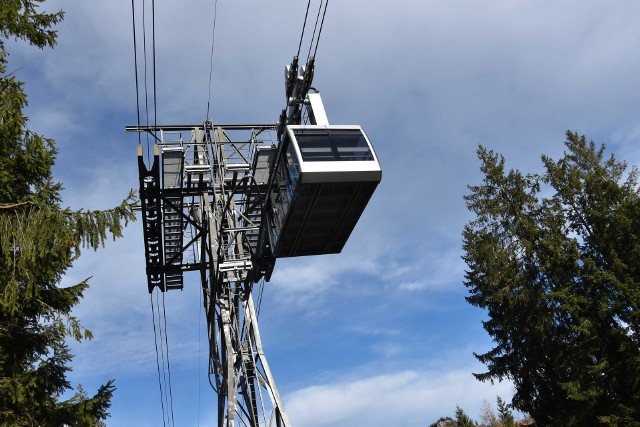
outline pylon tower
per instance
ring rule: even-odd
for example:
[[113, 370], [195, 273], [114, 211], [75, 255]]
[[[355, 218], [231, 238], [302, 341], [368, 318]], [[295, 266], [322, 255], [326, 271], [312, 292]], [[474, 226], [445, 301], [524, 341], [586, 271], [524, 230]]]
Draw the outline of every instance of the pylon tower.
[[298, 57], [285, 69], [285, 89], [287, 104], [276, 124], [219, 125], [208, 121], [198, 125], [128, 126], [127, 131], [150, 133], [156, 141], [152, 157], [145, 162], [142, 146], [138, 146], [141, 209], [143, 221], [148, 292], [158, 288], [161, 292], [183, 289], [185, 271], [198, 271], [204, 299], [209, 347], [209, 377], [218, 397], [218, 427], [267, 426], [286, 427], [290, 425], [263, 350], [253, 294], [254, 289], [270, 279], [277, 258], [340, 252], [381, 178], [381, 169], [369, 140], [359, 126], [330, 126], [319, 93], [311, 88], [313, 76], [313, 57], [302, 67], [298, 67]]
[[209, 374], [218, 397], [218, 426], [290, 426], [263, 350], [253, 297], [256, 275], [254, 260], [260, 230], [262, 201], [268, 184], [269, 160], [275, 151], [273, 141], [262, 139], [277, 125], [253, 125], [213, 126], [210, 121], [198, 126], [165, 126], [143, 127], [138, 130], [152, 132], [158, 138], [150, 168], [145, 164], [141, 145], [138, 151], [141, 199], [149, 292], [157, 287], [162, 291], [183, 289], [183, 272], [191, 270], [199, 270], [206, 314], [209, 343]]

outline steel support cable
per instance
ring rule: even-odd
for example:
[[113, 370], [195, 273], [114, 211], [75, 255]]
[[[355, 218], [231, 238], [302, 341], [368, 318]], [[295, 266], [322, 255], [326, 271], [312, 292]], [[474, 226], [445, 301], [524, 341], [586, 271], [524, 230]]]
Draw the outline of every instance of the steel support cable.
[[215, 34], [217, 15], [217, 0], [215, 0], [214, 5], [213, 30], [212, 28], [212, 42], [210, 58], [210, 68], [208, 90], [208, 98], [207, 107], [206, 120], [209, 121], [209, 117], [211, 97], [211, 92], [213, 69], [213, 60], [215, 41]]
[[154, 115], [154, 125], [157, 133], [157, 101], [156, 78], [156, 54], [155, 31], [155, 0], [152, 0], [152, 51], [153, 73], [153, 93]]
[[[160, 311], [160, 302], [158, 299], [158, 292], [156, 292], [156, 306], [158, 310], [158, 327], [160, 330], [160, 357], [162, 360], [162, 374], [164, 385], [164, 400], [166, 408], [167, 414], [167, 424], [171, 425], [171, 420], [169, 407], [171, 406], [171, 402], [169, 400], [169, 396], [167, 388], [168, 381], [167, 378], [167, 363], [164, 356], [165, 348], [163, 340], [162, 324], [166, 322], [166, 316], [163, 322], [161, 318], [162, 314]], [[162, 294], [164, 299], [164, 291]]]
[[171, 419], [171, 423], [174, 427], [175, 425], [173, 410], [172, 387], [171, 374], [169, 353], [167, 321], [166, 320], [166, 313], [165, 294], [163, 291], [162, 296], [163, 313], [164, 323], [164, 332], [166, 351], [166, 362], [168, 374], [168, 381], [170, 408]]
[[166, 418], [164, 405], [162, 381], [161, 380], [160, 367], [158, 349], [157, 336], [157, 332], [155, 318], [155, 312], [153, 300], [153, 295], [151, 292], [150, 297], [150, 301], [152, 312], [153, 323], [154, 337], [155, 350], [156, 354], [156, 359], [158, 378], [160, 393], [160, 397], [163, 419], [163, 426], [167, 427], [166, 426]]
[[300, 38], [298, 50], [296, 57], [298, 57], [300, 54], [301, 47], [303, 39], [305, 29], [311, 0], [308, 0], [308, 2], [305, 15], [303, 26]]
[[319, 32], [318, 34], [318, 38], [316, 42], [316, 46], [315, 48], [313, 57], [315, 58], [317, 51], [321, 34], [323, 27], [324, 22], [329, 0], [326, 0], [323, 14]]
[[[135, 0], [131, 0], [132, 16], [133, 41], [134, 57], [134, 67], [135, 77], [136, 97], [136, 101], [137, 123], [138, 128], [140, 127], [140, 113], [139, 90], [138, 68], [137, 53], [137, 41], [136, 32], [135, 9]], [[138, 129], [138, 144], [141, 145], [141, 139], [140, 130]], [[147, 143], [147, 161], [150, 162], [149, 153], [149, 147]]]
[[320, 14], [322, 10], [322, 6], [324, 2], [325, 1], [321, 0], [320, 3], [317, 14], [311, 41], [310, 42], [309, 49], [307, 57], [307, 63], [308, 63], [311, 56], [311, 51], [313, 48], [313, 43], [315, 39], [315, 35], [317, 30], [318, 24], [320, 18]]
[[169, 408], [170, 404], [169, 399], [167, 388], [167, 376], [166, 363], [164, 353], [165, 349], [163, 341], [163, 334], [162, 323], [159, 300], [158, 296], [158, 292], [156, 292], [156, 306], [158, 310], [158, 321], [160, 341], [160, 353], [162, 365], [162, 372], [164, 387], [164, 392], [163, 396], [167, 413], [167, 424], [171, 425], [170, 421]]
[[198, 376], [198, 406], [197, 421], [197, 425], [200, 426], [200, 416], [201, 394], [201, 358], [202, 360], [201, 351], [201, 331], [203, 306], [203, 289], [199, 294], [199, 301], [198, 324]]
[[[143, 41], [144, 75], [144, 81], [145, 103], [146, 126], [149, 127], [149, 118], [148, 95], [148, 86], [147, 77], [148, 73], [147, 68], [147, 54], [146, 31], [146, 15], [145, 0], [142, 0], [142, 17]], [[146, 133], [147, 145], [148, 150], [149, 148], [149, 132]]]

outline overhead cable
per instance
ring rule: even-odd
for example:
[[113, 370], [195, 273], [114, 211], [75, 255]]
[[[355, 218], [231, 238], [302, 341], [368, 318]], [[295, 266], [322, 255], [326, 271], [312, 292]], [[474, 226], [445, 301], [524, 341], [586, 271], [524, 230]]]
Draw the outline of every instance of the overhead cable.
[[[152, 312], [152, 317], [154, 337], [154, 344], [156, 355], [156, 360], [163, 424], [166, 427], [168, 422], [172, 421], [173, 417], [172, 402], [171, 403], [171, 418], [169, 418], [169, 401], [167, 397], [167, 381], [165, 371], [164, 352], [162, 340], [162, 327], [159, 309], [158, 312], [158, 321], [160, 332], [156, 326], [155, 306], [159, 306], [156, 293], [156, 304], [154, 304], [153, 298], [153, 294], [150, 294], [150, 301]], [[149, 127], [149, 95], [147, 41], [146, 17], [146, 0], [142, 0], [142, 35], [144, 99], [145, 103], [145, 118], [146, 126]], [[135, 11], [135, 0], [131, 0], [134, 47], [134, 66], [136, 90], [137, 123], [139, 144], [141, 144], [140, 127], [140, 98], [138, 58], [137, 33]], [[154, 113], [154, 124], [157, 124], [156, 81], [155, 36], [155, 1], [152, 0], [152, 31], [153, 91]], [[150, 162], [150, 151], [149, 132], [146, 133], [147, 156], [147, 162]], [[161, 357], [163, 366], [163, 374], [160, 373], [160, 361]], [[158, 349], [158, 337], [160, 334], [160, 352]]]
[[163, 391], [164, 405], [166, 409], [167, 424], [171, 426], [170, 412], [169, 407], [170, 403], [169, 401], [167, 377], [166, 362], [164, 354], [165, 349], [163, 337], [162, 321], [160, 308], [158, 295], [160, 291], [156, 291], [156, 299], [155, 303], [158, 310], [158, 325], [160, 341], [160, 354], [162, 366], [162, 377], [164, 386]]
[[323, 14], [319, 32], [318, 34], [318, 38], [316, 42], [316, 46], [315, 48], [313, 57], [315, 58], [317, 51], [321, 34], [323, 27], [325, 17], [328, 5], [328, 1], [330, 0], [326, 0], [325, 6]]
[[217, 0], [215, 0], [214, 3], [213, 30], [212, 28], [212, 41], [210, 59], [210, 71], [209, 76], [208, 97], [206, 119], [209, 122], [209, 117], [211, 97], [211, 90], [213, 70], [213, 60], [215, 41], [215, 34], [217, 15]]
[[167, 427], [166, 426], [166, 419], [163, 395], [163, 390], [160, 371], [160, 367], [158, 347], [157, 333], [155, 317], [155, 312], [153, 300], [153, 294], [150, 294], [150, 301], [152, 312], [153, 325], [154, 335], [154, 340], [156, 356], [157, 372], [158, 376], [158, 380], [160, 391], [160, 397], [163, 419], [163, 426]]
[[311, 40], [309, 44], [309, 51], [307, 57], [307, 62], [309, 61], [312, 48], [313, 48], [313, 44], [319, 21], [320, 14], [322, 9], [323, 1], [324, 0], [321, 0], [319, 6], [314, 27], [314, 29]]
[[[137, 126], [140, 127], [140, 113], [139, 90], [138, 68], [137, 51], [136, 23], [135, 20], [135, 9], [134, 0], [131, 1], [132, 15], [133, 41], [134, 55], [134, 68], [135, 76], [136, 98]], [[138, 128], [138, 144], [141, 145], [141, 138], [140, 131]]]
[[[158, 310], [158, 322], [160, 342], [160, 353], [162, 364], [162, 374], [164, 386], [163, 389], [164, 393], [163, 394], [166, 410], [167, 424], [173, 427], [172, 418], [173, 411], [172, 406], [172, 397], [169, 391], [171, 387], [170, 382], [170, 374], [168, 379], [167, 377], [168, 367], [168, 344], [166, 338], [166, 313], [163, 308], [161, 313], [158, 295], [159, 291], [156, 291], [156, 306]], [[163, 307], [164, 305], [164, 292], [162, 292], [163, 298]], [[167, 353], [167, 357], [165, 360], [165, 350]], [[163, 324], [164, 322], [165, 329], [163, 333]]]
[[308, 15], [310, 4], [311, 0], [308, 0], [308, 2], [305, 15], [303, 26], [301, 33], [298, 50], [296, 57], [299, 57], [305, 29]]
[[156, 56], [155, 19], [155, 0], [152, 0], [152, 50], [153, 72], [153, 93], [154, 115], [154, 127], [158, 128], [157, 127], [157, 101], [156, 78]]
[[202, 313], [204, 309], [203, 301], [203, 297], [204, 289], [201, 289], [201, 292], [199, 292], [199, 301], [198, 324], [198, 369], [197, 373], [198, 383], [198, 402], [197, 425], [200, 426], [200, 419], [201, 397], [201, 367], [202, 357], [201, 346], [202, 334], [201, 330], [202, 320]]
[[[148, 86], [147, 77], [148, 73], [147, 68], [147, 54], [146, 31], [146, 15], [145, 0], [142, 0], [142, 20], [143, 40], [144, 76], [144, 83], [145, 105], [145, 117], [146, 121], [145, 123], [148, 128], [149, 125], [149, 113]], [[149, 134], [147, 131], [146, 135], [147, 143], [147, 147], [149, 147]]]
[[170, 361], [169, 355], [168, 334], [166, 315], [165, 292], [163, 292], [162, 295], [163, 315], [164, 323], [164, 335], [166, 350], [166, 363], [168, 375], [168, 379], [169, 399], [170, 403], [169, 407], [171, 416], [171, 425], [175, 426], [174, 416], [173, 411], [172, 386], [171, 376]]
[[[329, 4], [329, 0], [324, 1], [320, 0], [320, 6], [318, 6], [318, 13], [316, 16], [316, 23], [313, 29], [313, 34], [311, 37], [311, 41], [309, 44], [309, 53], [307, 53], [307, 62], [311, 59], [315, 58], [316, 54], [318, 51], [318, 44], [320, 44], [320, 36], [322, 33], [322, 28], [324, 25], [324, 19], [327, 13], [327, 7]], [[320, 13], [322, 13], [322, 20], [320, 20]], [[318, 37], [316, 40], [316, 31], [318, 33]], [[315, 48], [314, 50], [313, 43], [315, 40]], [[321, 9], [324, 3], [324, 11]], [[313, 56], [311, 56], [311, 52], [313, 49]], [[318, 28], [318, 23], [320, 23], [320, 28]]]

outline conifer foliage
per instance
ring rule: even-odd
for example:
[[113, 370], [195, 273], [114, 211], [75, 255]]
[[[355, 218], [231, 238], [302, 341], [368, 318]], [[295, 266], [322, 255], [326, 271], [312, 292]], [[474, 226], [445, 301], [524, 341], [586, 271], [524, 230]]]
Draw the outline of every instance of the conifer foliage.
[[87, 281], [68, 287], [60, 287], [62, 277], [79, 255], [81, 247], [95, 249], [103, 245], [108, 236], [120, 237], [123, 225], [134, 218], [131, 207], [132, 193], [118, 208], [102, 211], [74, 211], [62, 206], [60, 197], [61, 185], [53, 180], [52, 171], [57, 152], [53, 141], [29, 130], [23, 112], [27, 99], [21, 82], [16, 79], [15, 72], [8, 69], [9, 63], [4, 41], [13, 37], [40, 48], [54, 47], [57, 33], [51, 28], [63, 18], [63, 12], [41, 13], [38, 8], [43, 0], [3, 0], [0, 4], [0, 425], [23, 426], [89, 426], [104, 425], [114, 388], [112, 380], [101, 386], [95, 395], [90, 396], [79, 386], [69, 399], [62, 400], [61, 395], [72, 388], [66, 377], [72, 357], [65, 343], [65, 338], [90, 339], [92, 335], [71, 314], [72, 308], [78, 303], [87, 287]]
[[511, 406], [531, 415], [538, 425], [640, 425], [640, 197], [636, 171], [612, 156], [605, 156], [605, 149], [573, 132], [567, 132], [565, 155], [557, 162], [543, 155], [544, 173], [526, 175], [516, 170], [505, 171], [504, 157], [482, 147], [477, 150], [485, 180], [479, 185], [471, 186], [466, 205], [477, 216], [463, 230], [466, 267], [465, 284], [469, 289], [468, 303], [488, 311], [488, 319], [482, 324], [495, 343], [495, 348], [476, 356], [489, 370], [475, 376], [481, 380], [511, 379], [516, 390]]

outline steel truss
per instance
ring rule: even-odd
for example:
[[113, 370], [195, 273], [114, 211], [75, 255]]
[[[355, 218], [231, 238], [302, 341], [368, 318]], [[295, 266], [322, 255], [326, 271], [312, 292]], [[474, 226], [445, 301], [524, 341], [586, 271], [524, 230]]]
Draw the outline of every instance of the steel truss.
[[150, 132], [157, 141], [151, 165], [147, 169], [141, 145], [138, 150], [141, 199], [149, 292], [157, 287], [162, 291], [183, 288], [182, 272], [192, 270], [200, 271], [209, 338], [209, 371], [210, 381], [218, 396], [218, 425], [227, 427], [244, 426], [271, 426], [284, 427], [290, 425], [263, 350], [253, 298], [253, 287], [262, 278], [269, 279], [274, 261], [261, 259], [257, 253], [260, 237], [260, 230], [269, 178], [269, 167], [275, 153], [275, 145], [270, 141], [260, 139], [276, 130], [277, 125], [216, 125], [207, 122], [199, 126], [127, 127], [127, 131]]

